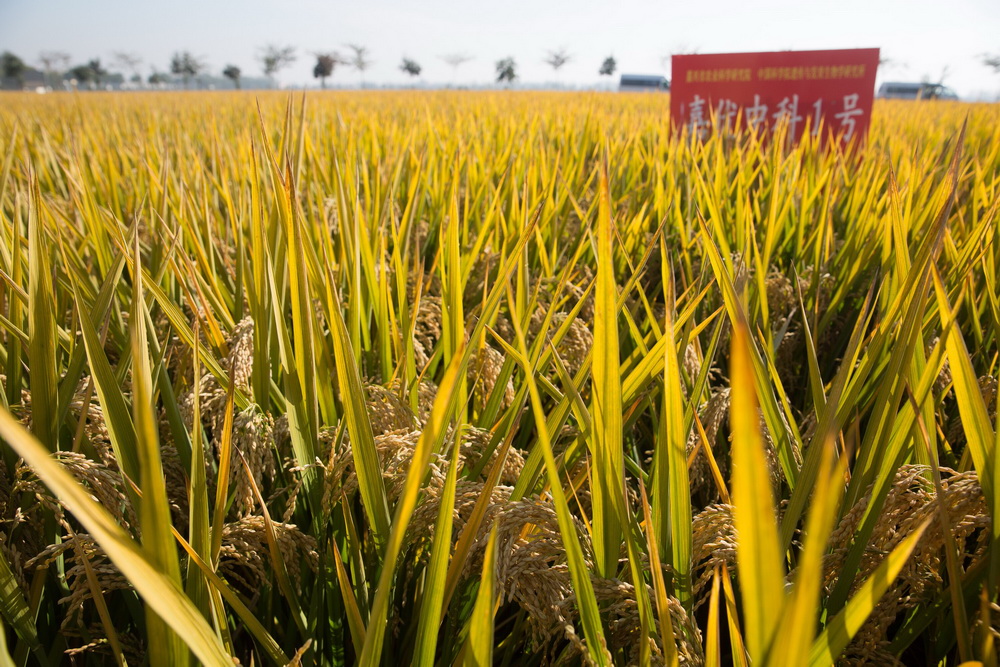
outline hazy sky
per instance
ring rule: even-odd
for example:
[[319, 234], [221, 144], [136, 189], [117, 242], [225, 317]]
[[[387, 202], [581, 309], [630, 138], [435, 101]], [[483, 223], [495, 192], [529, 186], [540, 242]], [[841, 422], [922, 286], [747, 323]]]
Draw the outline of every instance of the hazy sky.
[[[621, 73], [663, 73], [662, 58], [671, 53], [696, 51], [701, 53], [798, 49], [878, 47], [893, 63], [880, 69], [880, 80], [936, 79], [947, 65], [946, 83], [965, 96], [997, 93], [1000, 77], [980, 64], [982, 52], [1000, 53], [1000, 0], [847, 0], [815, 2], [808, 0], [729, 0], [670, 2], [567, 0], [509, 0], [490, 2], [447, 0], [373, 0], [351, 3], [314, 0], [178, 0], [158, 4], [145, 0], [0, 0], [0, 50], [12, 50], [34, 65], [41, 50], [66, 50], [77, 63], [96, 56], [108, 61], [116, 50], [133, 52], [144, 58], [144, 74], [153, 66], [165, 72], [172, 52], [183, 48], [203, 57], [214, 74], [230, 62], [241, 67], [245, 76], [260, 74], [257, 49], [267, 43], [296, 46], [299, 60], [278, 75], [284, 85], [312, 84], [313, 51], [344, 50], [348, 41], [368, 46], [373, 63], [364, 80], [369, 83], [404, 83], [408, 77], [397, 69], [404, 55], [417, 60], [425, 69], [420, 79], [428, 83], [485, 83], [493, 78], [494, 61], [510, 55], [516, 59], [520, 79], [531, 84], [556, 80], [569, 84], [599, 84], [597, 70], [604, 57], [614, 54]], [[542, 60], [548, 50], [565, 47], [574, 57], [556, 76]], [[475, 57], [455, 75], [439, 56], [460, 51]], [[358, 83], [359, 73], [340, 67], [331, 83]]]

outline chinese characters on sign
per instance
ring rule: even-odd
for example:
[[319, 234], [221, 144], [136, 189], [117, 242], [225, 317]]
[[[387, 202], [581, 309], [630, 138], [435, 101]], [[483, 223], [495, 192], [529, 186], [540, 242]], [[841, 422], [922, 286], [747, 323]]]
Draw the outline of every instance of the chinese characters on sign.
[[738, 126], [762, 131], [785, 125], [789, 136], [798, 141], [807, 130], [813, 137], [822, 132], [845, 143], [862, 141], [867, 133], [871, 115], [875, 77], [879, 59], [879, 49], [842, 50], [672, 56], [671, 115], [676, 128], [685, 128], [693, 135], [705, 137], [715, 128], [734, 129]]

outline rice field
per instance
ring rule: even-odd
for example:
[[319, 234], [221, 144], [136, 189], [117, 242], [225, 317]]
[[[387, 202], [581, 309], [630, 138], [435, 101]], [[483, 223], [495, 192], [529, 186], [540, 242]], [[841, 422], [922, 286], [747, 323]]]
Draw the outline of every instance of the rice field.
[[356, 92], [295, 96], [222, 93], [2, 96], [0, 115], [0, 665], [563, 665], [996, 665], [1000, 634], [1000, 516], [997, 400], [1000, 324], [1000, 105], [877, 101], [869, 141], [853, 153], [730, 134], [695, 143], [671, 133], [666, 96], [609, 94]]

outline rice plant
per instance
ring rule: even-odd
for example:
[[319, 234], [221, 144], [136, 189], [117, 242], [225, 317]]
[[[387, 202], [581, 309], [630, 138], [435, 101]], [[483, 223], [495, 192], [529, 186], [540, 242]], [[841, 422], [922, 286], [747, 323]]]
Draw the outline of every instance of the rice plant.
[[0, 137], [0, 664], [546, 665], [551, 664], [786, 665], [997, 664], [1000, 575], [998, 419], [1000, 106], [877, 101], [868, 143], [849, 151], [738, 134], [697, 141], [671, 130], [663, 97], [541, 93], [355, 92], [302, 97], [224, 93], [2, 97]]

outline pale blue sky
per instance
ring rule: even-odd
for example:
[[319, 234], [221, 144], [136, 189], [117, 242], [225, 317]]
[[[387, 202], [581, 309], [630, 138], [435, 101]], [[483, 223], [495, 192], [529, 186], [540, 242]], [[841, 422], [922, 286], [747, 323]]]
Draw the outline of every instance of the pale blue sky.
[[[113, 50], [131, 51], [145, 58], [144, 73], [154, 63], [162, 72], [174, 50], [187, 49], [203, 57], [215, 74], [231, 61], [249, 75], [259, 73], [256, 49], [269, 42], [297, 47], [299, 59], [278, 77], [284, 85], [312, 84], [312, 50], [344, 50], [348, 41], [368, 46], [374, 64], [364, 77], [368, 83], [403, 83], [407, 77], [397, 69], [404, 54], [417, 60], [425, 68], [421, 78], [428, 83], [451, 83], [453, 72], [438, 56], [463, 51], [475, 59], [458, 69], [457, 83], [483, 83], [492, 79], [494, 61], [509, 55], [515, 57], [522, 82], [599, 83], [597, 70], [605, 55], [614, 54], [621, 72], [662, 73], [662, 56], [681, 51], [718, 52], [829, 48], [878, 47], [898, 65], [882, 70], [879, 79], [918, 80], [925, 76], [935, 78], [948, 66], [946, 82], [964, 96], [1000, 91], [1000, 78], [981, 65], [978, 53], [1000, 53], [1000, 0], [847, 0], [816, 2], [805, 0], [716, 0], [712, 2], [517, 0], [490, 2], [447, 0], [373, 0], [357, 3], [311, 0], [177, 0], [159, 4], [144, 0], [0, 0], [0, 50], [11, 50], [34, 64], [40, 50], [66, 50], [77, 63], [96, 56], [110, 61]], [[547, 50], [564, 47], [575, 57], [556, 76], [543, 61]], [[358, 83], [358, 74], [345, 68], [334, 73], [333, 84]]]

